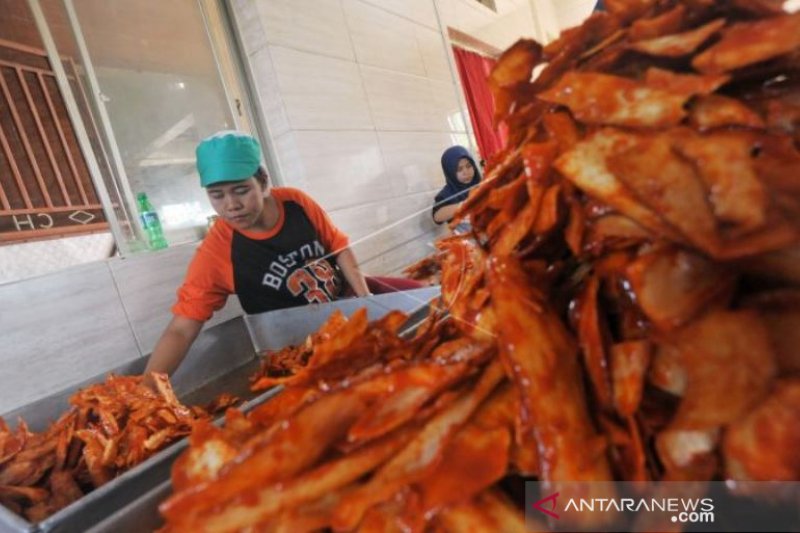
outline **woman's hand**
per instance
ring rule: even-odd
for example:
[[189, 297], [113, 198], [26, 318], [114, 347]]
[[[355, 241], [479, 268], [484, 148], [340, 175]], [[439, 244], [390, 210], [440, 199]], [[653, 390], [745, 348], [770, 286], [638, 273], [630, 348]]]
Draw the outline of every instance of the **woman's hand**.
[[433, 218], [436, 223], [440, 224], [448, 222], [453, 218], [455, 214], [461, 207], [461, 203], [456, 204], [452, 204], [443, 206], [436, 210], [433, 215]]
[[341, 270], [346, 280], [349, 284], [356, 296], [361, 297], [370, 296], [371, 292], [369, 290], [365, 279], [359, 268], [354, 254], [350, 248], [346, 248], [340, 252], [337, 257], [337, 263]]
[[161, 336], [153, 350], [144, 371], [144, 383], [153, 388], [151, 372], [165, 373], [171, 375], [181, 363], [202, 328], [204, 322], [177, 315], [175, 315]]

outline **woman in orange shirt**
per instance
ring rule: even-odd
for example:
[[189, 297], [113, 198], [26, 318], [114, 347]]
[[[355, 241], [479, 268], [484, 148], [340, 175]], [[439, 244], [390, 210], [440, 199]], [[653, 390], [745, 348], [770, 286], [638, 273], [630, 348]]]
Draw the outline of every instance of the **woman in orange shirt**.
[[219, 218], [196, 252], [172, 310], [174, 315], [152, 352], [144, 374], [154, 371], [171, 374], [180, 364], [206, 321], [225, 304], [229, 294], [237, 294], [244, 310], [249, 314], [313, 303], [321, 303], [338, 299], [346, 284], [356, 296], [370, 296], [367, 283], [348, 244], [348, 237], [336, 228], [322, 208], [302, 191], [285, 187], [270, 187], [267, 174], [261, 164], [261, 149], [254, 137], [226, 130], [203, 140], [196, 149], [198, 173], [211, 203]]

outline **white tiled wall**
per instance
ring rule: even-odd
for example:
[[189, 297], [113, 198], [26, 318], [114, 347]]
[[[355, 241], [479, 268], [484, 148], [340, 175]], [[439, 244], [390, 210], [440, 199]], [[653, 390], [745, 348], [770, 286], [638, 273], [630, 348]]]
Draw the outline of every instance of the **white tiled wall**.
[[255, 2], [249, 1], [240, 4], [255, 4], [256, 12], [263, 29], [253, 30], [256, 40], [260, 37], [264, 41], [255, 45], [254, 50], [268, 43], [275, 45], [316, 54], [350, 60], [354, 58], [353, 51], [346, 28], [344, 13], [341, 8], [341, 0], [275, 0], [269, 2], [259, 1]]
[[[269, 50], [278, 82], [278, 87], [284, 104], [291, 129], [297, 130], [320, 129], [325, 130], [350, 129], [369, 129], [372, 124], [358, 65], [351, 61], [273, 45]], [[260, 95], [263, 91], [261, 87], [257, 87]]]
[[373, 5], [391, 13], [395, 14], [413, 21], [419, 24], [433, 28], [438, 29], [434, 4], [431, 0], [364, 0], [365, 2]]
[[304, 189], [313, 190], [315, 199], [331, 211], [345, 208], [365, 202], [386, 201], [392, 197], [391, 180], [386, 179], [385, 167], [376, 131], [333, 131], [309, 130], [295, 132], [293, 136], [299, 154], [306, 154], [298, 159], [305, 177]]
[[442, 34], [438, 31], [430, 29], [424, 26], [415, 26], [415, 36], [422, 58], [425, 69], [425, 75], [430, 79], [435, 79], [452, 83], [451, 71], [448, 62], [448, 56], [442, 44]]
[[105, 369], [114, 367], [115, 363], [133, 359], [139, 355], [135, 340], [122, 307], [118, 304], [119, 298], [112, 276], [105, 262], [97, 262], [84, 266], [71, 268], [56, 274], [0, 285], [0, 323], [2, 330], [2, 344], [0, 350], [0, 413], [51, 393], [55, 384], [78, 382]]
[[420, 76], [426, 75], [419, 46], [416, 40], [415, 29], [418, 24], [360, 0], [343, 0], [347, 24], [358, 63], [382, 68], [388, 70]]
[[[124, 259], [117, 258], [74, 267], [50, 274], [0, 285], [0, 415], [148, 355], [172, 315], [169, 310], [195, 248], [192, 244]], [[205, 325], [205, 330], [243, 314], [237, 299], [232, 297], [224, 309]], [[201, 338], [192, 351], [203, 350], [204, 342]]]

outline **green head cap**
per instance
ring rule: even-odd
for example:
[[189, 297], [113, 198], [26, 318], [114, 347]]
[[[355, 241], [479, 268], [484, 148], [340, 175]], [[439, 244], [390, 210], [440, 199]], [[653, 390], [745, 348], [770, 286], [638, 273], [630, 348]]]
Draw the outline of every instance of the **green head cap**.
[[259, 143], [251, 136], [240, 132], [227, 130], [219, 132], [201, 141], [196, 150], [196, 162], [202, 188], [218, 183], [240, 181], [250, 178], [255, 174], [261, 163], [261, 149]]

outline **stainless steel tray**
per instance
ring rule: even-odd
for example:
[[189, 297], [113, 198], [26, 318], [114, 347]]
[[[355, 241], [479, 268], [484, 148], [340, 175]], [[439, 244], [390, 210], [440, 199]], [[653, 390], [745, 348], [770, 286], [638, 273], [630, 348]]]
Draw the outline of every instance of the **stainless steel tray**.
[[[296, 344], [318, 329], [321, 324], [337, 309], [349, 316], [358, 309], [367, 307], [369, 319], [374, 320], [383, 316], [391, 310], [399, 310], [409, 313], [409, 319], [400, 331], [410, 334], [427, 317], [430, 300], [439, 296], [441, 290], [438, 286], [402, 293], [394, 293], [364, 298], [338, 301], [326, 304], [275, 311], [244, 317], [257, 351], [279, 349], [289, 344]], [[127, 504], [86, 531], [90, 533], [141, 533], [155, 530], [163, 525], [163, 520], [158, 511], [158, 507], [171, 493], [171, 483], [168, 479], [161, 484], [152, 488], [138, 498], [130, 500]], [[271, 396], [280, 391], [278, 387], [267, 392]], [[180, 448], [185, 447], [185, 441]]]
[[[102, 521], [117, 510], [126, 508], [131, 501], [137, 501], [151, 492], [153, 488], [169, 482], [171, 467], [177, 456], [188, 446], [188, 440], [184, 438], [125, 473], [111, 482], [90, 493], [80, 500], [39, 523], [39, 531], [46, 532], [70, 533], [85, 530], [89, 527]], [[279, 392], [279, 388], [273, 388], [242, 404], [239, 408], [246, 412], [266, 401]], [[222, 416], [216, 419], [217, 424], [222, 424]], [[145, 531], [140, 527], [137, 531]]]
[[[249, 377], [259, 367], [256, 352], [279, 349], [287, 345], [301, 342], [320, 327], [335, 309], [339, 309], [348, 316], [361, 307], [367, 307], [369, 319], [374, 320], [395, 309], [410, 313], [409, 330], [426, 314], [429, 301], [440, 294], [439, 286], [409, 291], [282, 310], [248, 316], [217, 326], [217, 338], [206, 342], [219, 344], [221, 350], [207, 349], [203, 357], [189, 357], [173, 378], [174, 385], [184, 403], [199, 405], [206, 404], [223, 391], [245, 398], [249, 396]], [[182, 439], [105, 485], [37, 524], [31, 524], [0, 505], [0, 532], [146, 531], [161, 523], [156, 507], [170, 492], [169, 476], [172, 463], [187, 445], [186, 439]], [[104, 374], [5, 415], [10, 423], [20, 415], [36, 430], [42, 429], [67, 408], [67, 398], [80, 387], [103, 380]], [[240, 408], [246, 412], [280, 392], [280, 388], [274, 388], [246, 402]], [[144, 359], [113, 370], [119, 374], [140, 374], [146, 364]]]
[[[204, 405], [224, 391], [247, 400], [241, 407], [247, 411], [278, 392], [272, 389], [257, 396], [249, 391], [249, 377], [258, 369], [258, 361], [242, 319], [238, 318], [216, 326], [201, 342], [174, 377], [175, 389], [182, 401], [187, 404]], [[120, 476], [37, 524], [31, 523], [0, 505], [0, 532], [23, 532], [46, 531], [70, 532], [83, 531], [154, 487], [169, 479], [172, 462], [186, 445], [186, 439], [181, 439]], [[40, 431], [67, 409], [69, 396], [81, 387], [104, 380], [104, 374], [3, 415], [9, 423], [15, 423], [18, 416], [26, 420], [33, 430]], [[141, 373], [146, 362], [144, 358], [114, 369], [113, 373], [125, 375]]]
[[[156, 488], [165, 485], [169, 486], [170, 471], [173, 463], [177, 457], [186, 447], [188, 442], [185, 438], [180, 440], [103, 486], [37, 524], [31, 524], [8, 510], [0, 507], [3, 514], [0, 518], [0, 532], [60, 532], [67, 533], [84, 531], [122, 510], [126, 509], [130, 504], [148, 496]], [[281, 388], [277, 387], [265, 392], [240, 405], [240, 409], [247, 412], [266, 401], [279, 392]], [[153, 506], [156, 516], [159, 499]], [[221, 424], [223, 419], [219, 416], [214, 423]], [[136, 531], [148, 531], [140, 526]], [[164, 496], [169, 493], [168, 489]]]
[[258, 352], [278, 350], [288, 345], [295, 345], [304, 341], [307, 336], [317, 330], [337, 308], [347, 316], [366, 306], [369, 320], [376, 320], [392, 310], [398, 310], [410, 313], [420, 310], [425, 310], [431, 300], [439, 296], [440, 286], [432, 286], [414, 290], [376, 295], [367, 298], [347, 299], [321, 304], [317, 304], [250, 315], [244, 318], [254, 346]]
[[158, 511], [158, 506], [173, 492], [170, 479], [151, 489], [136, 500], [132, 501], [89, 529], [85, 529], [85, 533], [142, 533], [154, 531], [163, 525], [163, 520]]
[[32, 532], [37, 531], [37, 527], [4, 507], [5, 506], [0, 506], [0, 532], [5, 533]]

